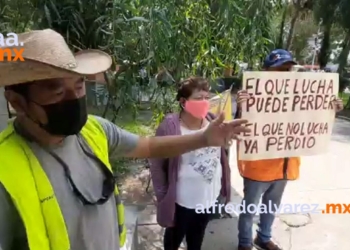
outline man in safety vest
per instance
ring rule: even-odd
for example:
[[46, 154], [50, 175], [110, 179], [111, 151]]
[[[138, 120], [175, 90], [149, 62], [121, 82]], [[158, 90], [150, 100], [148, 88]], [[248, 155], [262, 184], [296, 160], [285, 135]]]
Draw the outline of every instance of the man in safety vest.
[[[271, 229], [275, 216], [273, 213], [264, 213], [260, 214], [260, 220], [257, 232], [257, 237], [253, 240], [252, 234], [253, 218], [255, 214], [249, 212], [247, 208], [250, 204], [258, 205], [262, 196], [262, 203], [268, 208], [267, 212], [272, 212], [275, 208], [279, 206], [288, 180], [295, 180], [299, 177], [300, 157], [290, 157], [292, 158], [270, 159], [254, 161], [244, 161], [238, 160], [238, 166], [240, 173], [244, 179], [244, 196], [242, 202], [244, 209], [240, 214], [238, 223], [239, 239], [239, 243], [238, 250], [249, 250], [253, 249], [253, 245], [260, 250], [281, 250], [281, 248], [271, 240]], [[288, 51], [280, 49], [276, 49], [269, 54], [266, 58], [263, 66], [264, 70], [273, 72], [284, 71], [290, 71], [296, 63]], [[247, 100], [250, 96], [243, 90], [238, 92], [238, 100], [239, 106], [243, 102]], [[335, 101], [336, 112], [343, 109], [343, 102], [339, 99]]]
[[[213, 121], [206, 130], [193, 135], [143, 138], [123, 130], [105, 119], [87, 115], [84, 77], [97, 74], [108, 70], [112, 63], [111, 57], [103, 52], [96, 50], [86, 50], [73, 55], [61, 35], [51, 29], [19, 34], [19, 46], [7, 46], [12, 51], [17, 52], [21, 50], [24, 61], [16, 60], [18, 53], [10, 54], [8, 60], [0, 63], [1, 86], [5, 86], [5, 96], [17, 113], [17, 117], [0, 135], [0, 250], [117, 250], [124, 245], [126, 237], [124, 211], [112, 172], [109, 157], [112, 152], [116, 155], [137, 158], [159, 157], [166, 158], [173, 157], [198, 148], [210, 146], [223, 146], [235, 139], [238, 133], [248, 131], [243, 125], [248, 121], [240, 120], [236, 122], [225, 123], [223, 114]], [[6, 40], [8, 45], [14, 42]]]

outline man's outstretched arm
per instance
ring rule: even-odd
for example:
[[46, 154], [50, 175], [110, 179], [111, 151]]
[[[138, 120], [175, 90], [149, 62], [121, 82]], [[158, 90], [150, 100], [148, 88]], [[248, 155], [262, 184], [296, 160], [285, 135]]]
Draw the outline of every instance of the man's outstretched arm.
[[195, 134], [180, 136], [173, 136], [151, 137], [141, 137], [135, 149], [125, 156], [128, 157], [141, 158], [169, 158], [177, 156], [187, 152], [195, 150], [199, 148], [207, 147], [206, 140], [202, 133], [195, 133]]
[[104, 128], [109, 141], [109, 147], [110, 151], [118, 155], [135, 158], [171, 158], [196, 149], [208, 146], [208, 139], [203, 132], [200, 132], [188, 135], [178, 136], [145, 137], [140, 137], [122, 129], [109, 121], [99, 117], [97, 117], [98, 120]]

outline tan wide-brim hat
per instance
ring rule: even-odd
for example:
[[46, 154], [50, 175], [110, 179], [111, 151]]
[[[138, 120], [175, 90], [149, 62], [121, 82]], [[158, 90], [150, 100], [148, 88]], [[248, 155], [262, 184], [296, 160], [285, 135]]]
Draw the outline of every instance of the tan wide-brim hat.
[[[1, 47], [2, 51], [7, 48], [11, 49], [11, 56], [12, 60], [8, 60], [7, 54], [4, 54], [4, 60], [0, 62], [0, 86], [6, 86], [38, 80], [69, 77], [95, 75], [104, 72], [110, 68], [112, 63], [112, 58], [107, 54], [99, 50], [83, 50], [74, 55], [70, 50], [63, 37], [58, 33], [51, 29], [32, 31], [18, 34], [19, 45]], [[22, 55], [25, 61], [13, 61], [16, 55], [13, 49], [19, 50], [23, 49]]]

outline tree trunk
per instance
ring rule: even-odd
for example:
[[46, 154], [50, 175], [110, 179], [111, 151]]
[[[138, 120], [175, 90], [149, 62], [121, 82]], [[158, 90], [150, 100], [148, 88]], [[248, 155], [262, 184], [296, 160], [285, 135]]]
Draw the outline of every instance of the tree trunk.
[[292, 46], [292, 42], [294, 35], [294, 31], [297, 19], [298, 19], [300, 12], [300, 7], [298, 6], [296, 6], [295, 12], [291, 20], [289, 32], [286, 44], [286, 50], [290, 50], [291, 46]]
[[[342, 50], [338, 58], [338, 68], [337, 73], [339, 73], [339, 76], [342, 76], [344, 69], [347, 64], [347, 60], [349, 55], [350, 47], [350, 33], [348, 32], [345, 38], [343, 43]], [[349, 109], [350, 107], [350, 96], [344, 108], [347, 109]]]
[[330, 37], [332, 25], [330, 22], [329, 24], [325, 24], [323, 27], [323, 37], [322, 39], [320, 51], [318, 57], [318, 61], [321, 69], [325, 68], [328, 62], [331, 51], [330, 46], [331, 44], [330, 39], [331, 41]]
[[277, 46], [279, 48], [283, 48], [284, 29], [287, 15], [288, 6], [287, 4], [284, 8], [282, 19], [280, 26], [280, 31], [279, 38]]
[[347, 64], [350, 48], [350, 32], [348, 32], [343, 42], [342, 49], [341, 53], [339, 54], [338, 61], [338, 67], [337, 74], [338, 72], [341, 77], [344, 70], [344, 69]]

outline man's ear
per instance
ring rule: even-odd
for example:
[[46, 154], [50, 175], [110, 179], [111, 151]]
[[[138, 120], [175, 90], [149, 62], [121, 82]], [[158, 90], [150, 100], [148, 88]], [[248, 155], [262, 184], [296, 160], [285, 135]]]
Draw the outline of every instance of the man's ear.
[[5, 92], [4, 94], [6, 99], [11, 105], [13, 107], [17, 114], [22, 114], [26, 112], [27, 108], [27, 102], [23, 96], [11, 90], [5, 90]]

